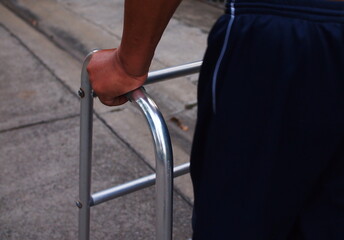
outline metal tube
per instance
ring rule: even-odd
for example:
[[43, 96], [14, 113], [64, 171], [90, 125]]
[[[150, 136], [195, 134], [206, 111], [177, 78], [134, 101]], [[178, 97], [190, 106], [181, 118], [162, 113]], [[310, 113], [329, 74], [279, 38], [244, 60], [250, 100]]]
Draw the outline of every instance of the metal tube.
[[[153, 174], [140, 178], [134, 180], [114, 187], [92, 194], [91, 198], [91, 202], [90, 207], [95, 206], [105, 202], [122, 196], [154, 185], [156, 181], [156, 174]], [[174, 178], [188, 173], [189, 169], [190, 163], [185, 163], [174, 168], [173, 173]]]
[[172, 67], [150, 72], [148, 76], [147, 80], [145, 84], [149, 84], [169, 79], [197, 73], [199, 72], [202, 64], [202, 61], [196, 61], [198, 62], [194, 62], [177, 66]]
[[[79, 240], [89, 240], [90, 224], [90, 206], [96, 205], [106, 201], [142, 188], [152, 186], [156, 180], [156, 186], [157, 196], [156, 239], [163, 240], [172, 240], [172, 198], [173, 176], [172, 169], [173, 163], [172, 148], [167, 127], [161, 114], [154, 102], [151, 99], [142, 89], [138, 89], [128, 94], [130, 100], [138, 105], [145, 116], [152, 134], [155, 145], [156, 167], [156, 174], [151, 175], [95, 194], [91, 196], [90, 192], [91, 184], [91, 168], [93, 116], [93, 92], [89, 82], [87, 71], [87, 66], [92, 56], [97, 50], [88, 54], [83, 64], [81, 76], [81, 87], [78, 94], [81, 98], [80, 123], [80, 152], [79, 175], [79, 200], [75, 203], [79, 208], [79, 224], [78, 228], [79, 234]], [[146, 84], [152, 83], [168, 79], [182, 76], [198, 72], [202, 63], [200, 61], [149, 73]], [[186, 173], [190, 170], [187, 163], [176, 168], [176, 175], [181, 175]]]
[[172, 206], [173, 172], [173, 162], [172, 147], [167, 127], [162, 115], [156, 105], [142, 87], [128, 94], [130, 100], [138, 105], [145, 116], [154, 141], [156, 164], [156, 207], [156, 239], [161, 240], [172, 240]]
[[76, 203], [79, 208], [79, 224], [78, 228], [79, 234], [79, 240], [89, 240], [90, 218], [90, 199], [91, 177], [91, 166], [92, 148], [93, 114], [93, 101], [92, 90], [90, 85], [86, 68], [90, 60], [92, 55], [96, 51], [94, 51], [87, 55], [82, 68], [81, 77], [81, 87], [79, 91], [79, 95], [81, 98], [80, 123], [80, 137], [79, 182], [79, 199]]

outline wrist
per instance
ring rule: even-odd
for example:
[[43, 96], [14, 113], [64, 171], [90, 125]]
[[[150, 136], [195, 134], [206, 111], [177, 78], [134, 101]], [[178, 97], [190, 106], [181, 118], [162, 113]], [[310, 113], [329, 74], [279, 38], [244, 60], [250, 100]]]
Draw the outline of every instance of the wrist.
[[138, 54], [133, 54], [132, 55], [130, 51], [127, 51], [120, 46], [117, 50], [115, 54], [116, 61], [119, 63], [125, 73], [132, 77], [139, 77], [146, 76], [148, 73], [151, 62], [153, 55], [152, 53], [152, 56], [147, 56], [147, 54], [143, 54], [137, 53]]

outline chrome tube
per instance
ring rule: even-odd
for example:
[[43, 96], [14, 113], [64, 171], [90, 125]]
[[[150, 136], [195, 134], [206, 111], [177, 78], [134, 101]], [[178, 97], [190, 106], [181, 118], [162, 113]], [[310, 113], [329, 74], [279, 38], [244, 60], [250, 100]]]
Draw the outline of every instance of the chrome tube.
[[[125, 195], [154, 185], [156, 181], [156, 174], [152, 174], [150, 175], [136, 179], [120, 185], [92, 194], [90, 206], [95, 206], [105, 202]], [[190, 163], [186, 163], [178, 166], [174, 168], [173, 173], [173, 178], [178, 177], [188, 173], [189, 169]]]
[[173, 162], [172, 147], [167, 126], [161, 113], [156, 105], [142, 87], [133, 91], [127, 95], [130, 100], [138, 105], [145, 116], [154, 141], [156, 164], [156, 240], [172, 240], [172, 211], [173, 177]]
[[179, 77], [192, 74], [197, 73], [199, 72], [202, 64], [202, 61], [196, 61], [198, 62], [194, 62], [173, 67], [167, 68], [160, 70], [149, 72], [147, 80], [145, 84], [149, 84], [157, 82]]
[[[90, 234], [90, 207], [106, 201], [152, 185], [156, 182], [156, 190], [157, 194], [156, 199], [156, 239], [161, 240], [172, 240], [172, 205], [173, 173], [172, 169], [173, 165], [172, 147], [167, 127], [162, 115], [155, 104], [142, 88], [135, 90], [127, 95], [130, 100], [138, 105], [145, 116], [153, 138], [155, 148], [156, 168], [156, 173], [127, 183], [119, 186], [96, 193], [91, 196], [90, 192], [91, 186], [91, 178], [93, 113], [93, 100], [94, 94], [90, 84], [87, 72], [87, 66], [95, 50], [88, 54], [83, 64], [81, 75], [81, 87], [79, 91], [79, 95], [81, 99], [80, 122], [80, 135], [79, 192], [79, 200], [75, 202], [79, 210], [78, 240], [89, 240]], [[198, 72], [202, 63], [203, 62], [199, 61], [149, 73], [146, 84], [152, 83], [168, 79], [182, 76]], [[189, 171], [189, 162], [175, 168], [175, 177], [185, 174]]]
[[88, 54], [83, 64], [81, 75], [81, 87], [78, 93], [81, 99], [80, 120], [80, 142], [79, 169], [79, 200], [75, 203], [79, 209], [78, 231], [79, 235], [79, 240], [89, 240], [90, 222], [90, 197], [91, 179], [92, 145], [93, 117], [93, 98], [92, 89], [90, 85], [88, 76], [87, 71], [87, 66], [90, 60], [92, 55], [95, 51]]

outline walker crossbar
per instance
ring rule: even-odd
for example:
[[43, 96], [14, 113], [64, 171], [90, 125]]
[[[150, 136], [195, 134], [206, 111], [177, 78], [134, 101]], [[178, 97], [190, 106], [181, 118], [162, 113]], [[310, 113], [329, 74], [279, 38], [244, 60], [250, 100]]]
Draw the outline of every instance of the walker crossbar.
[[[159, 110], [153, 101], [147, 94], [143, 88], [135, 90], [127, 95], [128, 99], [137, 105], [143, 113], [146, 119], [152, 135], [155, 149], [156, 167], [156, 174], [152, 174], [148, 176], [131, 181], [124, 184], [101, 191], [91, 195], [90, 193], [91, 185], [91, 170], [92, 140], [93, 100], [94, 94], [89, 82], [87, 71], [87, 66], [92, 56], [97, 50], [95, 50], [87, 55], [82, 68], [81, 79], [81, 87], [78, 94], [81, 98], [80, 125], [80, 153], [79, 176], [79, 200], [75, 203], [79, 208], [79, 240], [89, 240], [90, 220], [90, 207], [144, 188], [156, 184], [156, 239], [161, 240], [172, 240], [172, 205], [173, 177], [180, 176], [189, 172], [189, 163], [183, 164], [172, 170], [173, 164], [172, 148], [168, 131], [166, 124]], [[146, 84], [182, 76], [198, 72], [202, 63], [200, 61], [149, 73]]]
[[172, 67], [150, 72], [148, 76], [147, 80], [145, 84], [150, 84], [155, 83], [160, 81], [164, 81], [173, 78], [175, 78], [192, 74], [200, 72], [200, 68], [202, 64], [202, 61], [197, 61], [195, 62], [189, 63], [182, 65]]
[[[134, 180], [114, 187], [92, 194], [90, 206], [95, 206], [105, 202], [125, 195], [154, 185], [156, 181], [156, 174], [153, 174], [140, 178]], [[188, 173], [189, 169], [190, 163], [184, 163], [174, 168], [173, 173], [173, 178], [178, 177]]]

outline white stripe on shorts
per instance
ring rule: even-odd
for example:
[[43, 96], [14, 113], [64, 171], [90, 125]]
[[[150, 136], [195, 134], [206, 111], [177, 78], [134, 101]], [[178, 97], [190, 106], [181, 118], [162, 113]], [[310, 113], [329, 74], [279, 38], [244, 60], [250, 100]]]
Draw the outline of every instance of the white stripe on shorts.
[[234, 1], [233, 1], [230, 8], [231, 10], [231, 17], [229, 21], [227, 26], [226, 33], [224, 41], [221, 52], [216, 64], [213, 76], [212, 87], [212, 96], [213, 108], [213, 112], [216, 113], [216, 88], [217, 80], [219, 69], [225, 53], [226, 52], [230, 34], [233, 22], [234, 22], [235, 14], [235, 12]]

